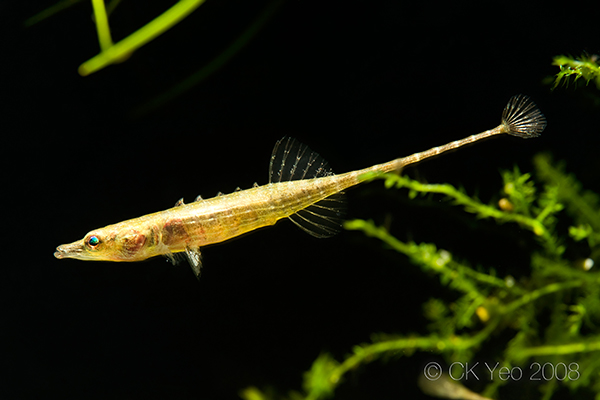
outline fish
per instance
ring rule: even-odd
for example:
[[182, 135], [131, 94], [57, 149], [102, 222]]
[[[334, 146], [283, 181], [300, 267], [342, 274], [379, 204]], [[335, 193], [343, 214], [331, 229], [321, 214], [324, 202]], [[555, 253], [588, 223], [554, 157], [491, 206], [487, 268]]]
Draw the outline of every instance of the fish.
[[54, 255], [58, 259], [70, 258], [80, 260], [124, 262], [135, 262], [158, 256], [165, 256], [174, 264], [186, 258], [195, 274], [199, 279], [202, 265], [201, 250], [205, 246], [226, 241], [257, 229], [273, 225], [279, 220], [287, 218], [312, 236], [323, 238], [332, 236], [341, 230], [344, 213], [344, 190], [372, 179], [373, 175], [398, 171], [406, 166], [468, 144], [496, 135], [507, 134], [523, 138], [538, 137], [546, 126], [546, 119], [534, 102], [525, 95], [512, 96], [503, 111], [501, 124], [492, 129], [421, 152], [363, 169], [336, 175], [324, 158], [294, 138], [284, 137], [275, 144], [269, 166], [269, 183], [224, 195], [220, 193], [215, 197], [207, 199], [198, 198], [193, 202], [187, 204], [181, 199], [171, 208], [90, 231], [81, 240], [58, 246]]

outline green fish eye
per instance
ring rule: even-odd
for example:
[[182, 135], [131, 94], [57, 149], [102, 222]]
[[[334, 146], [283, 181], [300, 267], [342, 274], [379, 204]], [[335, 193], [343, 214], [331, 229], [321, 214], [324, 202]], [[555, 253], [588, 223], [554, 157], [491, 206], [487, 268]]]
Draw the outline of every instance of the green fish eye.
[[88, 245], [92, 247], [93, 247], [97, 246], [100, 242], [99, 238], [96, 236], [91, 236], [88, 240]]

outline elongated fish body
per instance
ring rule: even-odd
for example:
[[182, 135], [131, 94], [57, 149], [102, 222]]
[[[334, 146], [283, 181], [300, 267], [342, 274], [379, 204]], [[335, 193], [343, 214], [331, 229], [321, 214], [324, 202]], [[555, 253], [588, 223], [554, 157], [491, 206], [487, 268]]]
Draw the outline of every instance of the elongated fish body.
[[54, 257], [87, 260], [124, 261], [139, 261], [162, 254], [175, 263], [181, 254], [187, 259], [198, 277], [201, 265], [200, 248], [212, 244], [222, 242], [257, 229], [275, 224], [279, 219], [288, 218], [302, 229], [316, 237], [327, 237], [339, 232], [343, 215], [343, 191], [371, 178], [373, 173], [398, 171], [405, 166], [436, 155], [491, 136], [504, 133], [525, 138], [538, 136], [546, 126], [545, 118], [529, 98], [522, 95], [512, 97], [504, 110], [501, 124], [496, 128], [422, 152], [356, 171], [334, 175], [324, 159], [292, 138], [284, 138], [277, 142], [272, 154], [269, 171], [270, 182], [266, 185], [259, 186], [204, 200], [199, 198], [192, 203], [184, 204], [182, 198], [173, 208], [107, 226], [90, 232], [81, 240], [57, 247]]

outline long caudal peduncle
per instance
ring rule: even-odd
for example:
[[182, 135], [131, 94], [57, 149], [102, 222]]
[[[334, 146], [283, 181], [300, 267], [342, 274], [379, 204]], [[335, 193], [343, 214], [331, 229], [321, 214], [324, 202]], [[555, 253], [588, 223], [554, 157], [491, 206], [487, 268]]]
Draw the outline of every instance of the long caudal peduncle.
[[486, 138], [495, 135], [506, 133], [506, 129], [503, 124], [493, 129], [439, 146], [430, 149], [422, 152], [416, 153], [406, 157], [400, 158], [381, 164], [376, 165], [359, 170], [350, 172], [340, 175], [342, 185], [344, 189], [372, 179], [374, 174], [394, 172], [398, 172], [407, 165], [413, 164], [440, 154], [445, 152]]
[[504, 109], [502, 116], [502, 123], [494, 129], [489, 130], [456, 141], [405, 157], [396, 159], [386, 163], [376, 165], [360, 170], [347, 173], [342, 175], [342, 186], [346, 188], [371, 179], [374, 173], [385, 173], [399, 171], [406, 166], [440, 154], [495, 135], [506, 134], [523, 138], [530, 138], [539, 136], [546, 126], [546, 119], [533, 102], [527, 96], [521, 95], [516, 95], [511, 98]]
[[399, 171], [406, 166], [436, 156], [440, 154], [489, 137], [495, 135], [501, 134], [506, 132], [504, 125], [500, 125], [493, 129], [458, 140], [439, 146], [430, 149], [422, 152], [415, 153], [409, 156], [393, 160], [389, 162], [377, 165], [358, 171], [359, 177], [359, 181], [361, 181], [360, 176], [372, 172], [383, 173]]
[[466, 138], [454, 141], [450, 143], [421, 152], [393, 161], [391, 167], [394, 168], [389, 171], [398, 170], [406, 166], [420, 161], [463, 146], [489, 137], [495, 135], [506, 133], [505, 125], [499, 125], [498, 127], [475, 135], [472, 135]]

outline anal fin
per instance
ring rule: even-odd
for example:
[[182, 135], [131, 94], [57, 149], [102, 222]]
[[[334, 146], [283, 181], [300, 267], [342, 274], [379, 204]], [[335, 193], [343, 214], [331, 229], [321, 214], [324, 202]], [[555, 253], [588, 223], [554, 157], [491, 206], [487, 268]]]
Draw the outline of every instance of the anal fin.
[[341, 192], [328, 197], [301, 210], [289, 217], [292, 222], [311, 235], [320, 238], [325, 238], [333, 236], [341, 230], [342, 224], [346, 209], [345, 195]]

